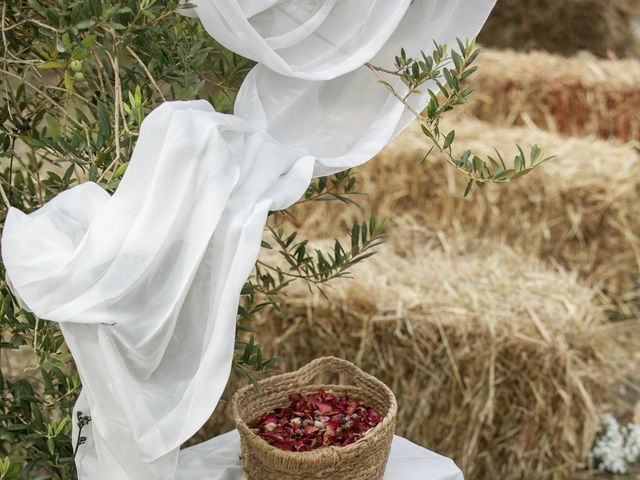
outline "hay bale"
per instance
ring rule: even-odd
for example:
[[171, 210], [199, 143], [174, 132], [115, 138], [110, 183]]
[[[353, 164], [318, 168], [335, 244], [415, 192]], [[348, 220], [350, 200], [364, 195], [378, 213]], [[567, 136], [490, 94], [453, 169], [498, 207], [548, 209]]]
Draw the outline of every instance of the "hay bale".
[[[635, 287], [640, 270], [640, 153], [634, 144], [586, 138], [568, 138], [530, 128], [500, 128], [469, 118], [459, 118], [450, 126], [456, 129], [456, 148], [470, 148], [480, 154], [492, 154], [493, 145], [504, 153], [515, 153], [515, 144], [527, 145], [539, 143], [545, 146], [547, 153], [559, 156], [531, 174], [511, 184], [489, 185], [475, 190], [468, 199], [463, 198], [465, 179], [435, 155], [423, 164], [418, 164], [429, 144], [416, 124], [392, 143], [375, 159], [359, 169], [360, 189], [370, 196], [359, 200], [368, 212], [387, 219], [390, 232], [399, 230], [401, 235], [407, 235], [407, 229], [398, 229], [404, 215], [416, 218], [415, 223], [454, 232], [457, 236], [470, 237], [476, 243], [483, 239], [489, 242], [504, 242], [523, 252], [551, 260], [578, 272], [591, 285], [601, 286], [607, 295], [619, 304], [619, 315], [630, 316], [636, 293]], [[330, 236], [348, 228], [351, 218], [363, 214], [338, 202], [318, 202], [293, 209], [294, 215], [304, 222], [303, 229], [311, 236]], [[426, 235], [418, 229], [413, 232], [415, 242], [421, 242], [420, 235]]]
[[486, 50], [478, 59], [479, 70], [473, 81], [476, 87], [469, 106], [469, 112], [481, 119], [505, 126], [520, 125], [530, 121], [547, 130], [573, 135], [595, 134], [603, 138], [616, 137], [625, 140], [640, 140], [640, 60], [603, 60], [586, 53], [569, 58], [565, 58], [541, 52], [517, 53], [510, 51]]
[[[466, 252], [458, 243], [436, 241], [432, 236], [429, 245], [409, 247], [412, 254], [400, 257], [388, 247], [354, 270], [354, 280], [333, 285], [338, 288], [327, 290], [329, 300], [319, 295], [311, 296], [304, 286], [289, 291], [280, 309], [265, 315], [256, 327], [268, 350], [277, 353], [285, 370], [292, 370], [321, 355], [335, 355], [352, 360], [387, 383], [396, 393], [399, 403], [398, 433], [420, 444], [454, 458], [468, 478], [568, 478], [585, 461], [598, 425], [598, 408], [611, 380], [613, 349], [609, 348], [602, 311], [593, 303], [594, 292], [565, 271], [547, 268], [537, 259], [522, 256], [504, 246], [488, 251]], [[225, 429], [218, 415], [208, 433]]]
[[620, 56], [640, 55], [640, 40], [634, 31], [634, 22], [640, 18], [640, 2], [636, 0], [499, 0], [480, 35], [480, 40], [491, 47], [500, 48], [512, 48], [520, 50], [542, 49], [551, 52], [569, 55], [581, 50], [586, 50], [603, 57], [613, 54]]

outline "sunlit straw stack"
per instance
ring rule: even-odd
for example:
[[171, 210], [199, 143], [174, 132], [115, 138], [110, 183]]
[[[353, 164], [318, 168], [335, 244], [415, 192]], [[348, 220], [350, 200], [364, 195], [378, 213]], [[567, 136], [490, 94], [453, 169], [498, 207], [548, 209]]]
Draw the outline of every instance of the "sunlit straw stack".
[[567, 58], [542, 52], [520, 53], [508, 51], [487, 50], [479, 58], [478, 63], [480, 67], [473, 81], [476, 88], [469, 106], [469, 111], [481, 119], [504, 125], [522, 124], [529, 121], [546, 129], [572, 135], [594, 134], [603, 137], [616, 137], [627, 140], [631, 139], [640, 140], [640, 61], [636, 59], [614, 60], [599, 59], [588, 53], [583, 53]]
[[330, 301], [301, 287], [290, 291], [279, 311], [266, 314], [256, 329], [268, 351], [277, 352], [286, 371], [298, 367], [316, 356], [331, 354], [352, 360], [387, 383], [397, 394], [399, 405], [399, 433], [438, 452], [453, 456], [466, 473], [466, 478], [570, 478], [571, 472], [585, 462], [597, 427], [597, 409], [609, 384], [616, 379], [610, 369], [616, 349], [610, 347], [602, 312], [593, 301], [593, 291], [576, 281], [572, 274], [545, 266], [538, 260], [517, 254], [504, 245], [470, 253], [456, 241], [442, 236], [422, 246], [406, 246], [410, 253], [400, 256], [387, 247], [356, 269], [353, 280], [334, 283], [335, 289], [326, 290]]
[[[624, 304], [632, 305], [640, 262], [640, 153], [634, 144], [586, 138], [569, 138], [531, 128], [499, 128], [483, 122], [462, 117], [447, 125], [456, 130], [456, 147], [459, 151], [468, 148], [481, 155], [491, 154], [494, 146], [506, 156], [515, 154], [515, 144], [520, 143], [526, 149], [533, 143], [543, 144], [548, 154], [558, 156], [527, 176], [507, 185], [490, 185], [474, 190], [468, 199], [463, 198], [465, 179], [435, 154], [422, 164], [418, 163], [428, 149], [429, 143], [416, 124], [385, 149], [379, 156], [357, 171], [361, 181], [360, 189], [369, 195], [358, 199], [367, 211], [387, 220], [392, 237], [396, 237], [397, 226], [402, 215], [413, 216], [418, 224], [447, 230], [473, 238], [472, 243], [504, 241], [519, 251], [536, 255], [579, 272], [590, 284], [602, 287], [622, 308], [619, 313], [629, 315]], [[361, 213], [338, 202], [317, 202], [294, 211], [310, 236], [332, 236], [346, 228], [352, 218], [362, 218]]]

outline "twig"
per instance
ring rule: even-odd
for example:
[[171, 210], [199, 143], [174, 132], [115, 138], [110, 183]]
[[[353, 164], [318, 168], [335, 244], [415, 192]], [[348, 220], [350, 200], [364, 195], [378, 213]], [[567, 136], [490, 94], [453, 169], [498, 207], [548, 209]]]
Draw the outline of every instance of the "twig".
[[8, 209], [9, 208], [12, 207], [5, 191], [3, 186], [1, 182], [0, 183], [0, 196], [2, 196], [2, 198]]
[[91, 50], [91, 54], [94, 60], [96, 67], [96, 71], [102, 92], [106, 93], [106, 89], [105, 84], [102, 73], [102, 69], [103, 67], [97, 55], [96, 54], [94, 49], [92, 48]]
[[119, 65], [117, 51], [113, 57], [108, 51], [106, 53], [111, 63], [114, 74], [114, 137], [116, 150], [114, 159], [106, 169], [102, 173], [98, 179], [99, 182], [104, 179], [105, 175], [120, 162], [120, 110], [119, 106], [121, 102], [121, 88], [119, 74]]
[[[3, 2], [2, 15], [1, 21], [2, 37], [4, 47], [3, 54], [3, 64], [6, 64], [7, 60], [8, 47], [8, 43], [6, 37], [6, 10], [7, 6], [6, 2]], [[12, 112], [10, 106], [10, 102], [7, 101], [7, 109], [9, 117], [13, 122], [13, 117]], [[9, 95], [8, 88], [8, 80], [5, 78], [4, 86], [6, 95], [8, 100]], [[6, 71], [4, 74], [6, 78]]]
[[33, 342], [33, 351], [35, 359], [36, 365], [39, 365], [39, 358], [37, 344], [38, 336], [39, 332], [40, 320], [38, 316], [36, 316], [35, 319], [34, 333]]
[[9, 185], [9, 196], [12, 196], [13, 176], [13, 169], [15, 154], [15, 145], [16, 137], [12, 135], [11, 140], [11, 153], [9, 167], [8, 183]]
[[[24, 78], [12, 72], [0, 68], [0, 73], [10, 76], [20, 81], [31, 88], [35, 91], [41, 95], [54, 106], [60, 110], [63, 114], [67, 114], [64, 108], [47, 94], [35, 85], [30, 82]], [[72, 117], [70, 117], [71, 119], [77, 126], [82, 127], [80, 123]]]
[[141, 67], [142, 67], [146, 74], [149, 79], [164, 102], [166, 99], [161, 91], [154, 78], [144, 63], [136, 53], [132, 50], [130, 46], [127, 46], [126, 49], [137, 61]]
[[82, 437], [81, 435], [83, 428], [91, 422], [91, 417], [87, 415], [85, 416], [82, 412], [78, 411], [78, 432], [76, 440], [76, 444], [71, 458], [75, 458], [78, 452], [79, 446], [83, 444], [86, 438]]
[[62, 31], [56, 28], [41, 22], [35, 19], [31, 18], [30, 17], [29, 22], [33, 23], [41, 27], [52, 31], [56, 33], [62, 33]]
[[[401, 97], [388, 83], [379, 72], [384, 70], [369, 63], [366, 63], [366, 65], [382, 83], [405, 107], [412, 114], [419, 120], [425, 124], [430, 125], [430, 120], [407, 103], [406, 98]], [[461, 167], [452, 159], [448, 153], [437, 141], [433, 141], [434, 146], [438, 149], [448, 163], [460, 172], [478, 182], [485, 183], [487, 180]]]

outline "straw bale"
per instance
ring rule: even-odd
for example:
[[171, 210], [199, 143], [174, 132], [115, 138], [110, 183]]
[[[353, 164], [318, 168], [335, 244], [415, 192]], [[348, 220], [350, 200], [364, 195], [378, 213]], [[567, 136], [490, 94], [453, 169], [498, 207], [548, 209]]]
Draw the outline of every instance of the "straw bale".
[[[593, 302], [594, 293], [566, 271], [545, 266], [539, 259], [523, 256], [505, 246], [473, 252], [466, 251], [466, 245], [445, 237], [432, 236], [426, 245], [408, 247], [412, 254], [399, 256], [388, 246], [354, 270], [354, 280], [335, 283], [335, 289], [326, 290], [329, 300], [320, 295], [311, 296], [304, 286], [290, 289], [279, 310], [265, 314], [256, 328], [268, 351], [277, 352], [284, 370], [294, 369], [321, 355], [335, 355], [355, 362], [388, 384], [397, 395], [399, 404], [398, 433], [426, 447], [453, 457], [469, 478], [571, 478], [571, 473], [585, 461], [597, 427], [598, 408], [611, 381], [615, 350], [609, 347], [602, 311]], [[225, 430], [224, 414], [229, 409], [222, 405], [209, 428], [209, 434]]]
[[472, 96], [469, 111], [481, 119], [505, 126], [516, 125], [532, 122], [544, 129], [574, 135], [594, 134], [603, 138], [616, 137], [625, 140], [640, 140], [640, 63], [639, 59], [613, 60], [603, 60], [585, 52], [570, 58], [566, 58], [542, 52], [520, 53], [509, 51], [486, 50], [478, 59], [479, 69], [473, 80], [476, 90]]
[[640, 55], [640, 41], [634, 30], [634, 22], [640, 18], [640, 1], [636, 0], [499, 0], [480, 36], [482, 42], [496, 48], [514, 48], [520, 50], [540, 49], [565, 55], [572, 54], [580, 50], [588, 50], [600, 56], [607, 56], [612, 53], [618, 56], [627, 56]]
[[[359, 188], [369, 196], [358, 200], [366, 211], [386, 220], [394, 243], [398, 235], [409, 235], [407, 229], [400, 228], [404, 217], [415, 218], [415, 223], [437, 229], [445, 229], [478, 242], [505, 242], [523, 252], [541, 257], [576, 271], [591, 284], [598, 286], [620, 306], [619, 314], [628, 316], [634, 303], [640, 260], [640, 153], [634, 144], [586, 138], [567, 138], [531, 128], [500, 128], [470, 118], [460, 117], [450, 126], [456, 129], [455, 146], [461, 150], [468, 148], [479, 154], [492, 154], [493, 145], [506, 155], [514, 154], [517, 142], [526, 148], [535, 142], [544, 145], [548, 154], [558, 155], [532, 173], [510, 184], [490, 185], [475, 189], [467, 199], [463, 198], [465, 178], [436, 155], [419, 164], [428, 147], [428, 140], [421, 133], [418, 125], [412, 126], [377, 157], [356, 171], [362, 183]], [[362, 213], [339, 202], [316, 202], [294, 208], [293, 213], [303, 223], [301, 228], [311, 236], [331, 236], [348, 228], [353, 217], [362, 218]], [[412, 229], [415, 243], [421, 243], [421, 235], [428, 235], [430, 228]]]

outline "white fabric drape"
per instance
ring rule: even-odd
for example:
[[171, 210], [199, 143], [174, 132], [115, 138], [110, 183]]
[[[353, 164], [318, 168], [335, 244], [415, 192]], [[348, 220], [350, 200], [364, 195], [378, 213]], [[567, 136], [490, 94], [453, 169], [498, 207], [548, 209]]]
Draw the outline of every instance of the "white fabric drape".
[[[41, 318], [59, 322], [77, 365], [84, 387], [75, 409], [92, 415], [87, 444], [80, 447], [77, 463], [81, 479], [173, 479], [180, 445], [202, 426], [215, 407], [228, 379], [233, 353], [236, 312], [240, 291], [256, 260], [268, 211], [289, 207], [304, 193], [313, 175], [325, 175], [365, 163], [413, 119], [364, 66], [365, 61], [388, 67], [402, 46], [410, 56], [431, 48], [432, 40], [454, 44], [456, 37], [469, 38], [477, 34], [495, 0], [198, 0], [195, 11], [209, 33], [223, 45], [258, 62], [241, 86], [233, 115], [219, 114], [205, 101], [166, 102], [146, 117], [127, 171], [113, 197], [92, 182], [73, 187], [29, 215], [10, 209], [2, 240], [2, 254], [9, 283], [19, 300]], [[426, 94], [412, 99], [418, 108], [424, 106]]]

